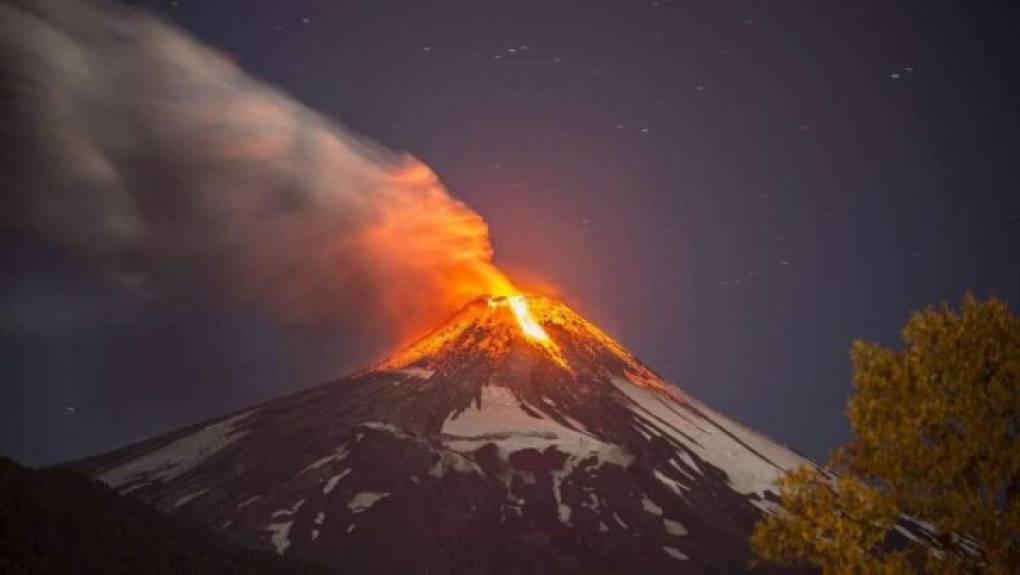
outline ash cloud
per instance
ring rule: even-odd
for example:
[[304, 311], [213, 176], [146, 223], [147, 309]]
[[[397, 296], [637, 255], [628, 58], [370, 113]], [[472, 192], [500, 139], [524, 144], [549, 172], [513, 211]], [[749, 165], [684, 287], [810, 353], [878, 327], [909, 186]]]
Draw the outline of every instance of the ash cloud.
[[510, 283], [492, 264], [486, 224], [478, 214], [449, 195], [430, 169], [409, 156], [394, 153], [356, 136], [284, 94], [245, 74], [231, 59], [171, 26], [141, 12], [104, 1], [0, 1], [0, 131], [2, 191], [0, 223], [37, 236], [90, 262], [99, 273], [137, 293], [166, 298], [176, 284], [202, 285], [230, 297], [262, 306], [277, 317], [296, 322], [356, 323], [384, 318], [405, 335], [426, 326], [478, 294], [504, 290]]

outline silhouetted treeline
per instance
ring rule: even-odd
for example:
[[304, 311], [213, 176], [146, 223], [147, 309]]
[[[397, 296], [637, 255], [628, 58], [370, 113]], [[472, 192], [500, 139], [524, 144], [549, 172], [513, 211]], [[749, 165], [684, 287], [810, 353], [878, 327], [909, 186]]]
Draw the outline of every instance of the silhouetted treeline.
[[28, 573], [68, 573], [239, 574], [258, 573], [262, 574], [325, 573], [325, 569], [285, 559], [268, 552], [250, 550], [236, 545], [222, 535], [203, 528], [189, 525], [116, 493], [105, 485], [74, 472], [60, 469], [36, 470], [23, 467], [0, 455], [0, 572], [9, 575]]

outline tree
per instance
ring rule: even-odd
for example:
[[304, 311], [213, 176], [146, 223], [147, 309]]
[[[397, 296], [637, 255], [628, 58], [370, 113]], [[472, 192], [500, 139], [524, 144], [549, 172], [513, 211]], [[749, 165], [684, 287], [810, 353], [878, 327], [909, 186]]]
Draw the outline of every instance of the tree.
[[906, 346], [900, 353], [872, 343], [854, 342], [851, 352], [855, 391], [847, 410], [853, 436], [849, 444], [834, 452], [826, 469], [804, 467], [788, 474], [780, 482], [780, 507], [757, 524], [750, 542], [759, 560], [783, 564], [807, 563], [819, 567], [823, 574], [971, 573], [1020, 574], [1020, 322], [997, 298], [981, 301], [967, 295], [959, 314], [945, 307], [914, 313], [901, 333]]

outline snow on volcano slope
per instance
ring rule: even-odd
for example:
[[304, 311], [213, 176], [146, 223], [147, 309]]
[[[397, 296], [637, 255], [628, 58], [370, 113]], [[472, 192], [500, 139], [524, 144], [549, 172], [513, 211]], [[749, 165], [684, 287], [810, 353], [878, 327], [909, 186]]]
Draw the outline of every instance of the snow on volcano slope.
[[526, 449], [542, 450], [551, 447], [574, 457], [594, 456], [622, 466], [628, 465], [632, 460], [620, 446], [606, 444], [582, 430], [582, 426], [575, 422], [575, 428], [568, 427], [542, 416], [538, 409], [526, 406], [509, 388], [490, 384], [482, 386], [479, 403], [459, 413], [451, 414], [443, 424], [441, 431], [444, 436], [444, 444], [455, 451], [470, 452], [486, 444], [495, 444], [503, 456]]
[[430, 335], [367, 370], [244, 413], [82, 462], [80, 466], [110, 485], [170, 513], [181, 514], [227, 532], [249, 545], [330, 565], [343, 572], [528, 573], [618, 573], [735, 572], [745, 570], [749, 556], [747, 539], [755, 521], [770, 508], [770, 494], [781, 471], [807, 462], [803, 458], [703, 406], [657, 376], [616, 342], [558, 301], [529, 296], [527, 310], [548, 339], [538, 341], [524, 333], [510, 305], [477, 301]]

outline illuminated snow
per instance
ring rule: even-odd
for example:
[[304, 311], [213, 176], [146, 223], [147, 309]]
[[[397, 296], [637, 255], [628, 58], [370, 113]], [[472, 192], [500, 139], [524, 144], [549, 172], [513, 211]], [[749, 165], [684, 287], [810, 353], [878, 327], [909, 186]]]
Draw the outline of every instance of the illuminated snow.
[[237, 510], [247, 506], [256, 501], [262, 497], [261, 495], [256, 495], [242, 501], [237, 505]]
[[681, 523], [668, 519], [664, 519], [663, 523], [666, 530], [670, 535], [677, 536], [682, 536], [687, 535], [688, 531]]
[[649, 513], [659, 516], [663, 516], [663, 508], [655, 504], [647, 495], [643, 493], [641, 502], [644, 510]]
[[321, 458], [317, 460], [303, 469], [298, 474], [299, 476], [309, 471], [323, 467], [330, 464], [334, 464], [339, 462], [346, 458], [351, 452], [346, 448], [346, 444], [343, 444], [337, 448], [333, 454]]
[[[678, 450], [677, 455], [678, 459], [688, 466], [692, 470], [700, 474], [701, 472], [700, 468], [694, 460], [689, 453], [683, 450]], [[682, 470], [686, 475], [687, 471], [679, 468], [676, 463], [671, 460], [671, 462], [676, 468]]]
[[180, 507], [207, 493], [210, 489], [206, 488], [183, 496], [178, 499], [174, 502], [173, 507], [176, 508]]
[[534, 417], [522, 408], [522, 404], [510, 389], [495, 385], [483, 385], [481, 391], [480, 405], [473, 404], [461, 413], [451, 415], [444, 423], [442, 430], [446, 446], [456, 451], [471, 453], [489, 442], [496, 446], [501, 457], [506, 460], [511, 453], [527, 449], [542, 451], [551, 446], [569, 456], [562, 468], [551, 472], [559, 522], [569, 525], [571, 510], [562, 500], [562, 482], [579, 467], [611, 463], [626, 467], [634, 458], [622, 447], [600, 441], [591, 435], [564, 426], [551, 419]]
[[679, 496], [684, 496], [684, 492], [690, 488], [677, 481], [665, 475], [656, 468], [653, 472], [654, 477], [661, 483], [666, 486], [675, 494]]
[[[462, 454], [446, 450], [440, 450], [438, 453], [439, 457], [429, 472], [430, 476], [438, 479], [446, 476], [448, 472], [453, 471], [460, 473], [467, 474], [472, 473], [482, 475], [482, 471], [478, 465]], [[417, 478], [411, 477], [416, 482]]]
[[618, 524], [625, 530], [629, 530], [629, 526], [621, 519], [617, 513], [613, 513], [613, 517], [617, 524]]
[[682, 552], [680, 550], [670, 546], [663, 546], [663, 551], [675, 559], [683, 561], [689, 558]]
[[283, 555], [286, 550], [290, 545], [289, 534], [293, 521], [277, 523], [268, 525], [265, 530], [272, 533], [271, 538], [271, 542], [279, 555]]
[[407, 367], [402, 369], [393, 370], [392, 373], [403, 375], [406, 376], [393, 382], [394, 385], [399, 385], [412, 379], [427, 380], [431, 378], [435, 373], [435, 371], [427, 369], [415, 367]]
[[521, 403], [510, 389], [495, 385], [484, 385], [481, 389], [480, 405], [473, 404], [462, 412], [453, 414], [445, 420], [442, 430], [446, 446], [456, 451], [470, 453], [488, 443], [494, 443], [504, 458], [511, 453], [525, 449], [543, 450], [551, 446], [568, 455], [582, 457], [595, 456], [604, 461], [626, 466], [632, 461], [632, 457], [620, 446], [604, 443], [593, 436], [564, 426], [551, 419], [533, 417], [521, 407]]
[[323, 494], [329, 494], [336, 486], [339, 482], [341, 480], [351, 472], [351, 469], [344, 469], [342, 472], [329, 478], [329, 479], [323, 489]]
[[[691, 450], [703, 460], [725, 472], [732, 489], [746, 495], [757, 495], [759, 499], [751, 501], [758, 507], [768, 508], [762, 500], [766, 491], [775, 492], [775, 481], [786, 471], [810, 463], [805, 459], [700, 404], [689, 398], [679, 402], [665, 392], [641, 386], [627, 378], [615, 377], [611, 380], [618, 389], [633, 402], [632, 410], [645, 419], [644, 424], [655, 427], [661, 433]], [[686, 451], [678, 447], [677, 457], [698, 469]]]
[[348, 504], [348, 508], [354, 513], [359, 513], [369, 509], [379, 501], [389, 496], [391, 493], [379, 492], [358, 492]]
[[274, 511], [271, 515], [272, 518], [277, 518], [285, 516], [290, 516], [297, 512], [305, 502], [305, 499], [300, 499], [292, 505], [292, 507], [288, 509], [281, 509]]
[[393, 424], [375, 421], [370, 421], [359, 424], [363, 427], [380, 431], [384, 431], [403, 438], [411, 438], [412, 436], [405, 430]]
[[246, 435], [247, 431], [237, 430], [236, 425], [256, 411], [252, 410], [207, 426], [202, 429], [142, 455], [122, 465], [116, 466], [98, 475], [98, 479], [115, 489], [136, 482], [141, 482], [120, 491], [124, 494], [156, 481], [165, 482], [178, 478], [196, 467], [208, 458]]

